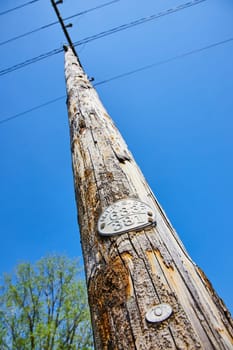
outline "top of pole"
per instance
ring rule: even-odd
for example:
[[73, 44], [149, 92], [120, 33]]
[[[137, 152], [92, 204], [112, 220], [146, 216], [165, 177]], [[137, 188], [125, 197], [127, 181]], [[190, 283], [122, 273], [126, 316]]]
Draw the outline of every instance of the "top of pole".
[[[64, 1], [60, 0], [57, 1], [51, 0], [52, 5], [54, 9], [60, 24], [61, 24], [62, 29], [68, 42], [68, 43], [77, 59], [80, 66], [82, 67], [82, 66], [77, 53], [74, 46], [72, 41], [67, 30], [67, 26], [65, 25], [63, 20], [58, 9], [57, 5], [62, 3]], [[67, 46], [64, 46], [64, 49], [66, 52], [65, 47]]]

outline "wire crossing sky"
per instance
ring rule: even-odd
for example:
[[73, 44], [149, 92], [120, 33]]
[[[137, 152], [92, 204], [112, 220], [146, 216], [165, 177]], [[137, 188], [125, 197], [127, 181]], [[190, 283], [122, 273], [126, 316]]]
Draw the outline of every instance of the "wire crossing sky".
[[[128, 29], [138, 25], [144, 24], [149, 21], [154, 20], [158, 18], [187, 8], [198, 4], [207, 0], [194, 0], [188, 3], [180, 5], [175, 8], [171, 8], [157, 14], [154, 14], [144, 18], [141, 18], [130, 23], [125, 24], [97, 34], [91, 36], [83, 39], [74, 43], [74, 46], [79, 46], [104, 37], [110, 35], [114, 34], [120, 31]], [[42, 54], [38, 56], [27, 60], [23, 62], [7, 68], [0, 71], [0, 76], [4, 75], [27, 66], [62, 52], [63, 50], [62, 48], [58, 48]]]
[[[55, 25], [59, 24], [59, 21], [55, 21], [48, 24], [42, 26], [38, 28], [32, 30], [23, 34], [19, 35], [9, 39], [2, 42], [0, 42], [0, 46], [4, 45], [9, 43], [20, 39], [28, 36], [32, 34], [36, 33], [40, 31], [51, 27]], [[117, 2], [121, 0], [113, 0], [111, 1], [110, 1], [101, 5], [82, 11], [73, 15], [64, 18], [64, 21], [78, 17], [91, 12], [116, 3]]]
[[[217, 291], [231, 311], [233, 310], [232, 293], [233, 280], [232, 269], [232, 211], [233, 145], [232, 130], [233, 98], [233, 68], [232, 64], [233, 46], [233, 4], [231, 0], [192, 2], [177, 0], [148, 0], [142, 1], [125, 0], [116, 2], [72, 19], [73, 26], [69, 31], [87, 75], [94, 78], [95, 87], [104, 105], [118, 127], [150, 185], [191, 257], [204, 271]], [[27, 261], [33, 262], [50, 252], [65, 253], [71, 257], [81, 255], [80, 237], [78, 232], [70, 152], [69, 128], [65, 98], [64, 64], [63, 45], [66, 41], [59, 25], [49, 27], [1, 46], [1, 66], [0, 155], [1, 163], [0, 186], [0, 233], [1, 237], [0, 256], [0, 272], [10, 272], [18, 262]], [[1, 16], [0, 29], [0, 43], [34, 30], [57, 20], [50, 2], [42, 0]], [[109, 2], [100, 0], [83, 1], [69, 0], [58, 6], [63, 19]], [[0, 3], [0, 13], [25, 4], [26, 0], [10, 0]], [[8, 74], [12, 67], [18, 68]]]
[[[144, 66], [128, 72], [123, 73], [95, 83], [92, 85], [97, 86], [102, 85], [110, 82], [116, 80], [135, 74], [142, 71], [154, 68], [163, 64], [169, 63], [175, 60], [184, 58], [190, 55], [196, 54], [201, 52], [205, 50], [211, 49], [217, 46], [229, 43], [229, 42], [233, 41], [233, 37], [226, 40], [219, 42], [211, 44], [207, 46], [190, 51], [167, 59]], [[29, 109], [11, 116], [4, 118], [0, 120], [0, 124], [2, 124], [20, 117], [35, 110], [42, 108], [50, 104], [54, 103], [63, 99], [67, 96], [64, 95], [48, 101], [37, 106], [35, 106]]]
[[22, 8], [37, 2], [42, 0], [32, 0], [30, 1], [25, 3], [21, 5], [17, 6], [13, 8], [11, 8], [2, 12], [0, 12], [0, 16], [8, 14], [11, 12], [21, 9], [22, 9]]

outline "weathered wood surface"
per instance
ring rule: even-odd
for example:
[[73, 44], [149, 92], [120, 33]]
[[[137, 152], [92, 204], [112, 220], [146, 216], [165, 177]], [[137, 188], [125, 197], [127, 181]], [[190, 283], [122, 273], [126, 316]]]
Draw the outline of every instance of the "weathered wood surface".
[[[65, 72], [67, 85], [68, 107], [74, 178], [83, 253], [85, 264], [88, 292], [94, 332], [95, 346], [97, 350], [114, 349], [168, 350], [173, 349], [233, 349], [233, 324], [229, 312], [214, 291], [204, 274], [190, 259], [177, 235], [150, 189], [127, 146], [101, 103], [99, 98], [70, 49], [65, 54]], [[147, 203], [155, 210], [157, 225], [148, 229], [127, 233], [113, 237], [101, 237], [97, 231], [97, 221], [102, 211], [116, 201], [125, 198], [135, 198]], [[146, 322], [145, 315], [149, 308], [161, 303], [169, 303], [173, 309], [173, 313], [168, 319], [157, 325]]]

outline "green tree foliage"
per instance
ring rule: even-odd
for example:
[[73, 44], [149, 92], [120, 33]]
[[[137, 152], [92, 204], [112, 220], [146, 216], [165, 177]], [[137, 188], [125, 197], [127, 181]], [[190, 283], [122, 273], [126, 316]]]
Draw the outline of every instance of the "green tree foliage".
[[18, 265], [15, 276], [6, 275], [0, 290], [0, 349], [3, 350], [68, 350], [78, 349], [86, 350], [93, 349], [93, 343], [89, 312], [86, 293], [85, 282], [78, 278], [80, 271], [77, 261], [75, 261], [63, 256], [48, 256], [38, 261], [34, 266], [28, 263], [23, 263]]

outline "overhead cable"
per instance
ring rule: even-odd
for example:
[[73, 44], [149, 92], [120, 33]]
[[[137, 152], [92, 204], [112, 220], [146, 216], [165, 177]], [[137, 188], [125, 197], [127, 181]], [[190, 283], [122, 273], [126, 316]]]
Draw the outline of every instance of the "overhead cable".
[[[59, 22], [60, 21], [55, 21], [48, 24], [47, 24], [35, 29], [22, 34], [11, 38], [7, 40], [0, 42], [0, 46], [4, 45], [30, 35], [32, 34], [48, 28], [58, 24]], [[96, 10], [108, 6], [112, 4], [121, 1], [119, 0], [113, 0], [108, 2], [86, 10], [80, 12], [70, 16], [64, 18], [64, 21], [69, 20], [76, 17], [81, 16], [88, 13]]]
[[[233, 41], [233, 36], [232, 38], [218, 42], [199, 48], [195, 49], [179, 55], [174, 56], [170, 58], [155, 62], [151, 64], [143, 66], [138, 68], [106, 79], [93, 84], [94, 88], [96, 86], [103, 85], [109, 82], [123, 78], [137, 73], [146, 70], [165, 64], [169, 63], [173, 61], [181, 59], [186, 57], [218, 46]], [[48, 101], [44, 103], [31, 108], [22, 112], [0, 120], [0, 124], [2, 124], [8, 122], [12, 120], [20, 117], [28, 113], [41, 108], [50, 104], [57, 102], [57, 101], [65, 98], [66, 96], [64, 95]]]
[[41, 104], [38, 105], [24, 111], [13, 115], [4, 119], [0, 120], [0, 124], [2, 124], [10, 121], [14, 119], [16, 119], [24, 115], [36, 110], [44, 107], [51, 104], [63, 99], [67, 96], [64, 95], [59, 97], [58, 97]]
[[55, 49], [46, 53], [40, 55], [35, 58], [32, 58], [27, 60], [23, 62], [10, 67], [1, 71], [0, 72], [0, 76], [7, 74], [11, 72], [22, 68], [31, 64], [39, 61], [54, 55], [59, 53], [63, 51], [63, 49], [61, 48], [59, 49]]
[[32, 4], [41, 0], [32, 0], [30, 1], [29, 1], [25, 3], [10, 9], [6, 10], [2, 12], [0, 12], [0, 16], [7, 14], [14, 11], [22, 8]]
[[[82, 45], [101, 38], [111, 35], [120, 31], [126, 30], [132, 27], [143, 24], [149, 21], [154, 20], [160, 17], [174, 13], [206, 1], [207, 0], [194, 0], [187, 3], [179, 5], [178, 7], [172, 8], [140, 19], [133, 21], [129, 23], [118, 26], [111, 29], [85, 38], [78, 41], [74, 42], [73, 46], [77, 46]], [[33, 63], [35, 63], [41, 60], [61, 52], [64, 50], [62, 48], [58, 48], [47, 52], [18, 64], [7, 68], [0, 71], [0, 76], [7, 74], [14, 71], [22, 68]]]
[[101, 4], [97, 6], [83, 11], [73, 15], [67, 16], [69, 17], [64, 18], [64, 20], [68, 20], [76, 17], [79, 16], [83, 15], [101, 8], [108, 6], [112, 4], [121, 1], [119, 0], [113, 0], [106, 3], [102, 4]]
[[139, 19], [126, 24], [124, 24], [106, 31], [99, 33], [75, 42], [74, 43], [73, 45], [76, 46], [87, 43], [94, 40], [116, 33], [120, 31], [128, 29], [135, 26], [140, 25], [145, 23], [156, 19], [182, 10], [192, 6], [196, 5], [205, 1], [207, 0], [194, 0], [187, 3], [179, 5], [178, 7], [173, 8], [145, 17]]
[[207, 50], [230, 42], [233, 41], [233, 37], [230, 38], [222, 41], [220, 41], [212, 44], [196, 49], [189, 51], [185, 53], [174, 56], [170, 58], [153, 63], [136, 69], [128, 72], [117, 75], [108, 79], [106, 79], [96, 83], [95, 86], [101, 85], [112, 81], [115, 80], [137, 73], [144, 70], [150, 69], [154, 67], [162, 65], [176, 60], [181, 59], [194, 54], [202, 52]]

